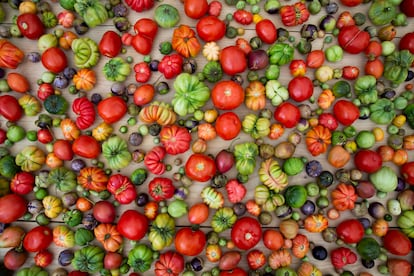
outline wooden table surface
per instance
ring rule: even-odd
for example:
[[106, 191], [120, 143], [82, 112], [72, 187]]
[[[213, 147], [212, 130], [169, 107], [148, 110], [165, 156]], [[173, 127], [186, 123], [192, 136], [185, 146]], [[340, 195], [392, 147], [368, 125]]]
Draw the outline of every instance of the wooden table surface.
[[[37, 81], [45, 70], [41, 63], [33, 63], [26, 61], [13, 71], [8, 68], [7, 72], [15, 71], [23, 74], [31, 81], [31, 94], [36, 95]], [[99, 93], [104, 97], [109, 96], [112, 83], [106, 80], [101, 72], [104, 64], [110, 59], [101, 56], [98, 63], [93, 69], [97, 74], [97, 83], [93, 90], [86, 93], [89, 98], [94, 93]], [[366, 57], [362, 54], [353, 55], [345, 53], [343, 59], [336, 63], [325, 63], [334, 68], [341, 68], [346, 65], [358, 66], [363, 74]], [[320, 161], [323, 165], [324, 170], [335, 171], [328, 163], [325, 154], [313, 158], [307, 150], [303, 138], [295, 152], [295, 156], [301, 156]], [[155, 39], [151, 57], [155, 59], [163, 58], [158, 49], [159, 43], [171, 40], [172, 29], [160, 29]], [[189, 188], [189, 192], [186, 202], [190, 206], [201, 201], [200, 192], [208, 183], [201, 183], [195, 182]], [[98, 42], [105, 31], [115, 29], [112, 23], [110, 19], [104, 24], [96, 27], [88, 31], [85, 35]], [[38, 50], [36, 41], [29, 40], [25, 38], [11, 38], [10, 40], [27, 53]], [[208, 142], [207, 153], [214, 155], [222, 149], [230, 146], [231, 142], [218, 138]], [[176, 0], [164, 0], [163, 3], [168, 3], [177, 7], [182, 15], [179, 24], [186, 24], [194, 28], [198, 21], [187, 18], [184, 14], [182, 2]], [[309, 233], [302, 228], [299, 232], [307, 235], [312, 243], [325, 246], [329, 250], [336, 247], [336, 243], [325, 243], [320, 233]], [[330, 262], [329, 258], [324, 261], [316, 261], [309, 252], [308, 259], [326, 274], [336, 274]], [[243, 202], [254, 198], [254, 190], [259, 181], [256, 171], [245, 185], [248, 191]], [[382, 262], [377, 260], [374, 268], [370, 269], [363, 268], [359, 260], [353, 265], [346, 268], [356, 274], [366, 271], [374, 275], [380, 274], [375, 268]], [[118, 130], [120, 126], [125, 125], [129, 116], [125, 116], [118, 122], [113, 124], [114, 130], [125, 139], [143, 123], [139, 121], [137, 125], [130, 127], [128, 133], [120, 134]], [[314, 180], [304, 172], [289, 178], [289, 183], [303, 185]], [[154, 146], [152, 136], [145, 136], [142, 145], [136, 147], [128, 146], [131, 152], [138, 148], [146, 152]], [[45, 150], [45, 145], [24, 140], [13, 145], [10, 149], [12, 154], [16, 154], [23, 148], [29, 144], [35, 144]], [[152, 18], [154, 9], [141, 13], [137, 13], [131, 10], [128, 17], [132, 24], [140, 18], [147, 17]], [[37, 130], [34, 122], [37, 118], [24, 116], [18, 123], [27, 130]], [[372, 130], [376, 125], [369, 120], [358, 120], [354, 125], [358, 131], [363, 130]], [[19, 12], [10, 8], [7, 3], [0, 3], [7, 12], [4, 25], [10, 26], [13, 17]], [[339, 4], [340, 8], [335, 17], [342, 11], [348, 10], [353, 14], [357, 12], [366, 12], [370, 4], [364, 4], [354, 8], [347, 8]], [[287, 64], [281, 68], [279, 81], [286, 86], [291, 78]], [[50, 249], [55, 255], [54, 261], [47, 269], [50, 273], [58, 266], [57, 256], [63, 249], [52, 244]], [[405, 33], [413, 30], [414, 24], [413, 19], [409, 19], [409, 25], [405, 27], [398, 27], [395, 42]], [[28, 230], [38, 225], [32, 220], [20, 220], [12, 224]], [[134, 64], [143, 60], [143, 56], [135, 52], [133, 48], [128, 47], [122, 56], [133, 56]], [[278, 14], [269, 15], [263, 10], [259, 13], [264, 17], [271, 19], [277, 27], [284, 27]], [[120, 170], [121, 174], [129, 175], [137, 168], [144, 167], [144, 163], [131, 163], [124, 169]], [[340, 218], [329, 222], [329, 227], [334, 227], [344, 219], [354, 217], [350, 211], [341, 212]], [[180, 168], [172, 163], [176, 157], [167, 156], [165, 162], [172, 165], [172, 170], [162, 176], [171, 177]], [[144, 210], [134, 203], [117, 207], [118, 218], [126, 209]], [[254, 23], [244, 27], [245, 33], [242, 37], [249, 39], [255, 35]], [[276, 141], [265, 138], [266, 142], [275, 145], [286, 140], [288, 135], [295, 129], [287, 129], [284, 135]], [[155, 101], [171, 102], [174, 91], [164, 95], [155, 95]], [[269, 225], [265, 225], [262, 229], [277, 229], [281, 221], [273, 213], [273, 220]], [[224, 3], [220, 18], [224, 19], [227, 14], [233, 12], [235, 8]], [[326, 13], [323, 9], [318, 15], [312, 15], [306, 23], [318, 24], [319, 19]], [[206, 60], [201, 53], [196, 57], [198, 72], [204, 67]], [[189, 225], [187, 217], [184, 216], [176, 220], [177, 229]], [[210, 210], [210, 219], [201, 225], [201, 229], [206, 232], [211, 231], [210, 220], [214, 212]], [[240, 118], [251, 112], [242, 104], [236, 111]], [[369, 201], [379, 201], [385, 203], [387, 199], [396, 198], [397, 192], [390, 192], [384, 200], [374, 197]], [[287, 28], [292, 36], [299, 38], [301, 26]], [[224, 38], [217, 43], [222, 47], [234, 44], [235, 40]], [[318, 38], [312, 42], [313, 50], [322, 47], [323, 38]], [[150, 175], [144, 185], [137, 187], [137, 192], [148, 192], [146, 183], [155, 176]], [[241, 131], [238, 141], [254, 141], [251, 137]], [[66, 99], [71, 101], [76, 97], [63, 88], [62, 93]], [[130, 242], [126, 240], [123, 252], [125, 257], [132, 246]], [[50, 227], [62, 224], [61, 216], [52, 220]], [[50, 1], [52, 7], [55, 12], [62, 10], [57, 2]], [[125, 83], [130, 84], [137, 84], [132, 72]], [[160, 77], [160, 73], [155, 72], [148, 83], [153, 83]], [[265, 248], [262, 241], [255, 247], [269, 254], [269, 250]], [[33, 259], [34, 253], [30, 255], [24, 266], [29, 266], [34, 263]], [[52, 130], [57, 139], [62, 137], [61, 131], [57, 128]], [[226, 176], [230, 179], [236, 177], [236, 170], [232, 169]], [[217, 265], [206, 261], [204, 272]], [[178, 157], [185, 161], [191, 153], [190, 150]], [[73, 55], [71, 51], [66, 51], [71, 65], [73, 65]], [[309, 69], [306, 74], [309, 78], [314, 79], [314, 70]], [[295, 59], [303, 59], [306, 57], [295, 50]], [[214, 108], [210, 100], [201, 110]], [[6, 129], [6, 123], [4, 118], [0, 118], [0, 127]], [[247, 263], [244, 255], [240, 266], [247, 269]], [[320, 94], [321, 88], [315, 87], [314, 94], [315, 98]], [[0, 249], [1, 260], [9, 249]], [[230, 230], [226, 230], [221, 236], [229, 238]], [[297, 267], [301, 261], [294, 258], [293, 267]], [[397, 93], [402, 92], [404, 88], [402, 84], [396, 89]], [[396, 216], [389, 225], [396, 228]], [[267, 101], [267, 107], [274, 112], [274, 107]], [[293, 2], [280, 0], [282, 4], [293, 4]], [[67, 116], [76, 118], [70, 109]], [[102, 121], [98, 117], [93, 126], [97, 125]], [[351, 161], [345, 169], [354, 168]], [[413, 155], [410, 151], [408, 160], [414, 160]], [[231, 26], [242, 27], [235, 22], [231, 22]], [[152, 269], [144, 275], [154, 275]], [[413, 132], [406, 125], [407, 134]], [[412, 254], [405, 257], [412, 262]], [[225, 206], [231, 206], [226, 197]], [[147, 236], [141, 242], [148, 244]], [[19, 96], [16, 92], [10, 92], [10, 95]], [[180, 186], [181, 182], [174, 182], [176, 187]], [[385, 142], [374, 144], [376, 148]], [[167, 81], [172, 88], [173, 80]], [[73, 267], [67, 266], [66, 270], [71, 271]], [[173, 249], [172, 245], [163, 251]], [[205, 260], [204, 251], [200, 256]], [[65, 162], [65, 166], [70, 166], [70, 162]], [[266, 49], [269, 45], [264, 45], [262, 49]], [[193, 133], [193, 142], [197, 133]], [[50, 189], [51, 193], [55, 194], [54, 189]], [[390, 162], [388, 165], [396, 169]], [[385, 131], [387, 126], [381, 126]], [[31, 193], [27, 198], [33, 198]], [[247, 81], [242, 84], [245, 88]], [[187, 262], [191, 258], [186, 256]], [[369, 21], [363, 26], [368, 26]], [[334, 37], [333, 44], [337, 41]], [[91, 160], [86, 160], [89, 165]], [[53, 32], [52, 28], [47, 32]], [[97, 198], [91, 197], [97, 202]], [[98, 160], [104, 161], [102, 157]], [[362, 177], [367, 178], [367, 174]]]

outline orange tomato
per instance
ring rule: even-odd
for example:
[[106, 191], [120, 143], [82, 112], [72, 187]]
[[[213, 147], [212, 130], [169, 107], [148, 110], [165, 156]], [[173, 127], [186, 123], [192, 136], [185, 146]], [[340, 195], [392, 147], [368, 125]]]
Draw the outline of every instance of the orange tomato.
[[201, 202], [202, 203], [197, 203], [191, 206], [187, 214], [188, 220], [191, 224], [201, 224], [205, 222], [208, 218], [209, 214], [209, 208], [205, 203]]
[[30, 89], [30, 85], [29, 81], [25, 76], [21, 74], [16, 72], [12, 72], [7, 75], [7, 80], [6, 78], [7, 83], [11, 90], [16, 91], [14, 92], [24, 93], [29, 91]]
[[133, 99], [135, 104], [139, 106], [141, 106], [150, 103], [154, 97], [155, 93], [155, 90], [153, 85], [151, 84], [145, 84], [136, 88], [136, 89], [134, 92]]
[[88, 211], [92, 209], [93, 205], [91, 201], [85, 197], [79, 197], [76, 202], [76, 208], [82, 212], [84, 212]]

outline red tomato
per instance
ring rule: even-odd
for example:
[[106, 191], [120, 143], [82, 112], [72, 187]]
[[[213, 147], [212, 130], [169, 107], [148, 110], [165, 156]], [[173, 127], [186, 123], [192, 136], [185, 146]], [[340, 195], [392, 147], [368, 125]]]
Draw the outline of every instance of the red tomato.
[[262, 233], [262, 229], [260, 224], [256, 219], [249, 217], [242, 217], [237, 220], [233, 227], [231, 231], [231, 238], [235, 245], [240, 249], [244, 250], [248, 250], [254, 247], [261, 239]]
[[2, 116], [9, 121], [14, 122], [18, 121], [22, 116], [23, 114], [23, 110], [18, 101], [16, 98], [10, 95], [1, 95], [0, 98], [0, 115]]
[[59, 139], [60, 140], [56, 140], [53, 145], [53, 151], [55, 154], [59, 159], [68, 161], [73, 159], [73, 152], [71, 143], [67, 140]]
[[7, 139], [7, 133], [4, 129], [0, 129], [0, 144], [3, 144]]
[[338, 42], [342, 49], [347, 52], [353, 54], [357, 54], [365, 50], [368, 46], [370, 39], [369, 33], [360, 29], [355, 25], [351, 25], [349, 26], [344, 26], [340, 31], [338, 37]]
[[375, 59], [380, 56], [381, 56], [382, 52], [382, 45], [379, 41], [373, 40], [371, 40], [368, 45], [364, 52], [368, 59], [371, 60]]
[[355, 66], [344, 66], [342, 69], [342, 76], [343, 78], [348, 80], [352, 80], [356, 79], [359, 75], [359, 68]]
[[246, 70], [247, 66], [247, 62], [245, 54], [239, 47], [235, 46], [228, 46], [224, 48], [223, 48], [220, 53], [220, 63], [224, 72], [229, 75], [233, 75], [244, 72]]
[[122, 41], [120, 36], [115, 32], [111, 30], [107, 30], [103, 35], [99, 43], [99, 52], [103, 55], [111, 58], [117, 56], [120, 52], [122, 48]]
[[414, 161], [410, 161], [412, 162], [408, 162], [401, 166], [400, 169], [401, 174], [404, 179], [404, 181], [408, 183], [409, 184], [414, 186]]
[[[402, 37], [399, 42], [399, 50], [403, 50], [405, 49], [409, 50], [413, 55], [414, 51], [414, 32], [408, 32], [410, 33], [405, 33]], [[414, 1], [413, 2], [414, 4]]]
[[246, 271], [241, 268], [237, 267], [231, 270], [226, 270], [220, 271], [220, 272], [219, 276], [246, 276], [248, 275]]
[[228, 110], [235, 109], [243, 103], [244, 99], [244, 95], [245, 95], [243, 87], [239, 84], [233, 81], [228, 80], [224, 80], [217, 83], [214, 87], [211, 92], [211, 98], [213, 103], [216, 108], [224, 110]]
[[136, 89], [134, 92], [133, 99], [135, 104], [139, 106], [141, 106], [150, 103], [154, 97], [155, 93], [155, 90], [153, 85], [151, 84], [145, 84], [136, 88]]
[[118, 173], [119, 174], [113, 174], [109, 177], [107, 185], [107, 189], [114, 197], [117, 201], [118, 203], [123, 204], [128, 204], [135, 200], [137, 193], [135, 187], [132, 183], [128, 176], [123, 175]]
[[23, 36], [29, 39], [36, 40], [40, 38], [45, 32], [45, 28], [42, 22], [39, 17], [35, 14], [29, 13], [23, 13], [18, 16], [16, 21], [18, 28]]
[[48, 266], [52, 263], [53, 259], [53, 254], [49, 251], [47, 250], [43, 250], [39, 252], [34, 256], [35, 265], [39, 266], [44, 268]]
[[269, 19], [263, 19], [256, 24], [256, 32], [258, 36], [264, 43], [271, 44], [275, 42], [277, 38], [277, 30], [275, 26], [271, 20]]
[[209, 7], [207, 0], [185, 0], [184, 3], [184, 11], [187, 16], [193, 19], [198, 19], [205, 15], [208, 11]]
[[19, 195], [15, 194], [9, 194], [2, 197], [0, 197], [0, 223], [10, 223], [15, 221], [22, 216], [27, 212], [27, 203], [25, 199]]
[[196, 26], [197, 33], [200, 38], [206, 42], [215, 41], [217, 41], [224, 37], [226, 30], [226, 26], [224, 22], [217, 17], [209, 15], [210, 16], [203, 17], [199, 20]]
[[341, 0], [340, 2], [344, 5], [349, 7], [353, 7], [358, 5], [362, 3], [362, 0]]
[[27, 232], [23, 240], [23, 248], [29, 252], [39, 252], [39, 251], [47, 249], [52, 242], [53, 240], [53, 234], [52, 229], [46, 226], [38, 226], [28, 231], [30, 232]]
[[115, 207], [111, 202], [107, 201], [98, 201], [93, 207], [93, 216], [98, 222], [105, 223], [113, 223], [115, 219], [116, 215], [116, 211]]
[[54, 138], [52, 134], [49, 129], [45, 128], [47, 129], [39, 129], [37, 132], [37, 140], [42, 143], [45, 144], [52, 142]]
[[284, 238], [280, 231], [273, 229], [268, 229], [264, 231], [263, 236], [263, 242], [266, 247], [267, 248], [271, 250], [279, 250], [284, 244]]
[[360, 114], [359, 108], [356, 105], [349, 101], [345, 100], [338, 100], [334, 105], [333, 109], [333, 113], [336, 119], [342, 124], [346, 126], [347, 126], [351, 125], [354, 121], [358, 119]]
[[400, 11], [404, 13], [407, 17], [414, 17], [414, 0], [403, 0], [400, 4], [399, 9], [400, 7]]
[[105, 254], [104, 261], [104, 268], [110, 270], [119, 268], [121, 265], [123, 260], [123, 256], [119, 253], [115, 252], [108, 252]]
[[144, 35], [145, 36], [151, 39], [151, 42], [155, 37], [156, 35], [158, 30], [158, 26], [156, 22], [153, 20], [149, 18], [142, 18], [138, 20], [137, 20], [135, 24], [134, 25], [134, 31], [138, 34]]
[[311, 80], [308, 77], [304, 76], [297, 76], [290, 80], [288, 87], [289, 94], [292, 99], [298, 102], [301, 102], [309, 99], [313, 94], [313, 84]]
[[201, 224], [205, 222], [208, 219], [209, 215], [209, 207], [203, 202], [199, 203], [197, 203], [191, 206], [187, 214], [188, 221], [192, 224]]
[[138, 34], [134, 36], [133, 35], [131, 42], [131, 44], [135, 50], [139, 53], [143, 55], [147, 55], [151, 52], [153, 43], [151, 39], [152, 38], [150, 38], [144, 35]]
[[41, 58], [42, 65], [48, 70], [56, 74], [62, 72], [68, 65], [67, 57], [66, 56], [63, 50], [57, 47], [51, 47], [49, 48], [43, 52]]
[[383, 239], [383, 245], [386, 250], [392, 254], [400, 256], [405, 256], [409, 254], [411, 250], [412, 246], [410, 239], [403, 233], [399, 230], [395, 229], [389, 229]]
[[364, 235], [364, 229], [362, 224], [359, 220], [355, 219], [350, 219], [343, 221], [336, 227], [336, 229], [337, 237], [346, 243], [350, 244], [359, 242], [363, 237]]
[[300, 119], [301, 115], [300, 116], [300, 111], [297, 106], [292, 104], [289, 102], [283, 102], [283, 103], [279, 105], [276, 109], [273, 117], [285, 127], [288, 128], [292, 128], [296, 126]]
[[73, 153], [79, 156], [86, 158], [93, 159], [98, 157], [101, 152], [101, 147], [100, 145], [94, 137], [87, 135], [80, 135], [79, 137], [75, 139], [72, 145], [72, 147]]
[[204, 249], [206, 242], [206, 237], [203, 231], [199, 230], [193, 230], [189, 227], [184, 227], [177, 231], [174, 240], [175, 249], [176, 249], [178, 253], [188, 256], [196, 256], [200, 254]]
[[377, 58], [373, 60], [367, 60], [367, 61], [364, 68], [366, 76], [367, 75], [371, 75], [378, 79], [382, 76], [384, 69], [384, 65], [382, 61], [378, 58]]
[[119, 220], [117, 225], [117, 229], [121, 234], [123, 236], [128, 239], [136, 241], [142, 239], [145, 235], [148, 229], [148, 220], [145, 215], [142, 214], [135, 210], [128, 210], [123, 212]]
[[354, 162], [357, 169], [364, 172], [369, 173], [373, 173], [381, 168], [382, 164], [382, 159], [380, 154], [375, 151], [369, 150], [360, 150], [355, 154], [354, 158]]
[[325, 55], [323, 51], [321, 50], [313, 50], [307, 54], [306, 61], [306, 63], [307, 67], [312, 68], [318, 68], [322, 66], [325, 60]]
[[16, 194], [23, 195], [30, 193], [33, 189], [35, 181], [35, 178], [33, 174], [29, 172], [22, 171], [15, 174], [10, 183], [10, 188], [12, 192]]
[[208, 14], [216, 17], [220, 16], [222, 8], [222, 3], [216, 0], [212, 1], [209, 4]]
[[236, 137], [240, 133], [241, 127], [241, 122], [237, 114], [233, 112], [225, 112], [227, 113], [220, 114], [217, 118], [215, 124], [215, 128], [218, 136], [225, 140], [230, 140]]
[[27, 252], [23, 250], [19, 250], [15, 248], [13, 248], [8, 251], [7, 252], [4, 256], [3, 262], [5, 267], [10, 270], [17, 270], [24, 265], [24, 264], [28, 258], [28, 254]]
[[97, 105], [99, 115], [106, 123], [110, 124], [114, 123], [118, 121], [126, 114], [127, 110], [127, 105], [126, 103], [121, 97], [117, 96], [112, 96], [110, 97], [105, 99], [99, 102], [98, 107]]
[[199, 153], [195, 153], [190, 156], [185, 165], [185, 174], [191, 179], [195, 181], [204, 182], [208, 181], [214, 176], [216, 172], [216, 168], [214, 159], [207, 155]]
[[40, 100], [44, 101], [47, 97], [54, 94], [55, 92], [53, 85], [48, 83], [41, 83], [43, 84], [39, 85], [37, 92], [37, 96]]

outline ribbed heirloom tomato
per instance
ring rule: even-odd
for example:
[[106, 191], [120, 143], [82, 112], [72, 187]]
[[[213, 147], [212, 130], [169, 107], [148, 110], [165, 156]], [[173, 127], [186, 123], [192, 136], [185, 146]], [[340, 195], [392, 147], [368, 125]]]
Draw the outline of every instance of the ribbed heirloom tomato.
[[211, 98], [215, 107], [219, 108], [217, 109], [228, 110], [235, 109], [243, 103], [244, 99], [244, 94], [245, 96], [244, 90], [241, 85], [233, 81], [228, 80], [224, 80], [217, 83], [213, 88], [211, 92]]

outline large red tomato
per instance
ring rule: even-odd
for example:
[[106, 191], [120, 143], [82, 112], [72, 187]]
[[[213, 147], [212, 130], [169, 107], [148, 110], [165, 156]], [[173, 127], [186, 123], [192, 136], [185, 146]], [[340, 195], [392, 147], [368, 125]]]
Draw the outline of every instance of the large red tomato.
[[17, 18], [16, 23], [18, 28], [23, 36], [29, 39], [36, 40], [40, 38], [45, 32], [45, 28], [41, 20], [37, 14], [33, 13], [21, 13]]
[[185, 174], [191, 179], [195, 181], [204, 182], [208, 181], [214, 176], [216, 172], [216, 168], [214, 159], [207, 155], [199, 153], [195, 153], [190, 156], [185, 165]]
[[355, 154], [354, 158], [354, 162], [357, 169], [364, 172], [369, 173], [373, 173], [381, 168], [382, 164], [382, 159], [380, 154], [375, 151], [369, 150], [360, 150]]
[[0, 115], [2, 116], [9, 121], [14, 122], [18, 121], [22, 116], [23, 114], [23, 110], [18, 101], [14, 96], [10, 95], [3, 95], [1, 96], [0, 97]]
[[174, 241], [175, 249], [180, 253], [187, 256], [196, 256], [200, 254], [204, 249], [206, 242], [206, 237], [203, 231], [199, 230], [193, 230], [189, 227], [184, 227], [177, 231]]
[[107, 123], [110, 124], [114, 123], [118, 121], [126, 114], [127, 110], [127, 105], [125, 101], [120, 97], [116, 96], [111, 96], [99, 102], [98, 107], [98, 113], [103, 120]]
[[72, 149], [75, 154], [82, 157], [92, 159], [97, 158], [101, 152], [101, 147], [97, 140], [91, 136], [87, 135], [81, 135], [77, 138], [76, 138], [72, 145]]
[[263, 19], [256, 24], [256, 32], [258, 36], [264, 43], [271, 44], [275, 42], [277, 38], [277, 30], [275, 26], [271, 20], [269, 19]]
[[404, 181], [411, 185], [414, 185], [414, 161], [410, 161], [412, 162], [408, 162], [401, 166], [401, 169], [400, 167], [401, 174], [404, 179]]
[[27, 210], [27, 204], [26, 200], [22, 197], [16, 194], [9, 194], [2, 197], [0, 197], [0, 223], [9, 223], [13, 222], [25, 214]]
[[338, 36], [338, 42], [342, 49], [347, 52], [353, 54], [357, 54], [365, 50], [369, 44], [370, 38], [369, 33], [360, 29], [355, 25], [351, 25], [349, 26], [345, 26], [341, 28]]
[[244, 72], [246, 70], [247, 66], [247, 60], [244, 52], [237, 46], [228, 46], [224, 48], [223, 48], [220, 53], [220, 61], [222, 68], [225, 73], [229, 75], [233, 75]]
[[145, 235], [148, 229], [148, 220], [146, 216], [142, 214], [135, 210], [126, 210], [121, 216], [119, 220], [117, 225], [117, 229], [121, 235], [128, 239], [136, 241], [142, 239]]
[[402, 12], [408, 17], [414, 17], [414, 0], [403, 0], [400, 4], [400, 8], [401, 12]]
[[207, 42], [213, 41], [217, 41], [224, 37], [226, 30], [226, 26], [224, 22], [217, 17], [213, 16], [209, 15], [211, 16], [202, 17], [198, 22], [196, 26], [197, 33], [199, 37], [203, 40]]
[[58, 139], [60, 140], [56, 140], [53, 145], [53, 151], [54, 153], [59, 159], [68, 161], [73, 159], [73, 153], [72, 146], [70, 142], [70, 141], [62, 139]]
[[225, 140], [230, 140], [236, 137], [240, 133], [241, 127], [241, 122], [237, 114], [233, 112], [230, 111], [219, 115], [216, 120], [215, 124], [215, 128], [218, 135], [220, 137]]
[[185, 0], [184, 3], [184, 11], [187, 16], [193, 19], [198, 19], [202, 17], [208, 12], [209, 6], [207, 0]]
[[290, 80], [288, 87], [289, 94], [292, 99], [298, 102], [301, 102], [309, 99], [313, 94], [313, 84], [311, 80], [308, 77], [304, 76], [297, 76]]
[[231, 231], [231, 238], [235, 245], [240, 249], [244, 250], [248, 250], [252, 248], [260, 241], [262, 234], [262, 229], [260, 224], [256, 219], [249, 217], [243, 217], [238, 219], [234, 225]]
[[62, 49], [58, 47], [51, 47], [44, 51], [41, 57], [41, 61], [43, 66], [48, 70], [56, 74], [62, 72], [68, 65], [67, 57]]
[[355, 219], [347, 219], [349, 220], [342, 221], [336, 228], [336, 232], [338, 236], [338, 238], [345, 242], [346, 243], [350, 244], [359, 242], [363, 237], [364, 235], [364, 229], [362, 224], [359, 220]]
[[414, 54], [414, 32], [408, 32], [410, 33], [405, 33], [402, 37], [399, 42], [399, 49], [402, 50], [406, 49], [410, 51], [410, 53]]
[[29, 252], [38, 252], [42, 250], [47, 249], [52, 242], [53, 240], [53, 234], [52, 229], [46, 226], [37, 226], [29, 231], [25, 236], [23, 242], [23, 247]]
[[386, 250], [392, 254], [401, 256], [405, 256], [410, 253], [412, 246], [410, 239], [403, 233], [399, 230], [395, 229], [389, 229], [383, 239], [383, 245]]
[[295, 105], [288, 102], [283, 102], [283, 103], [279, 105], [276, 109], [274, 114], [274, 118], [281, 123], [284, 127], [291, 128], [295, 127], [299, 121], [301, 116], [300, 117], [300, 112], [299, 108]]
[[333, 109], [333, 113], [336, 119], [343, 125], [347, 126], [351, 125], [354, 121], [358, 119], [360, 114], [359, 108], [356, 105], [349, 101], [345, 100], [338, 100], [334, 105]]
[[217, 83], [214, 87], [211, 92], [211, 98], [215, 107], [219, 109], [226, 110], [230, 110], [236, 108], [242, 104], [244, 100], [244, 94], [245, 96], [244, 90], [241, 85], [233, 81], [228, 80], [224, 80]]

